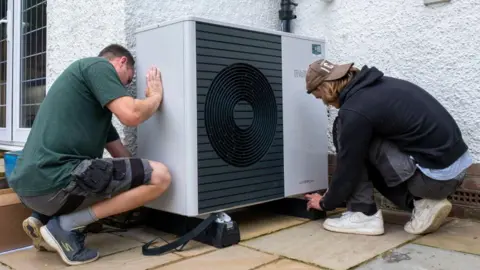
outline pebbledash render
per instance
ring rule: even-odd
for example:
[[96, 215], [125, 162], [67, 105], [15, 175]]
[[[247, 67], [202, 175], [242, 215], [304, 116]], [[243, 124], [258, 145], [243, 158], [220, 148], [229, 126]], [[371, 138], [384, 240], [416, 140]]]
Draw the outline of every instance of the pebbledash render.
[[[383, 2], [336, 0], [301, 0], [293, 11], [297, 18], [291, 21], [291, 31], [295, 34], [304, 35], [325, 40], [328, 59], [334, 62], [353, 62], [358, 66], [366, 65], [375, 66], [388, 75], [409, 80], [423, 87], [439, 100], [453, 115], [460, 127], [476, 164], [472, 167], [460, 193], [456, 196], [465, 196], [472, 200], [480, 190], [480, 123], [480, 95], [477, 76], [480, 65], [480, 56], [477, 49], [480, 38], [477, 34], [480, 30], [480, 5], [477, 0], [438, 0], [436, 4], [424, 4], [435, 0], [412, 0]], [[279, 14], [281, 0], [165, 0], [161, 1], [149, 0], [140, 1], [128, 0], [84, 1], [46, 0], [27, 1], [5, 0], [0, 7], [0, 23], [5, 30], [0, 36], [0, 92], [7, 97], [0, 99], [0, 150], [21, 149], [35, 117], [35, 112], [45, 95], [45, 91], [68, 64], [79, 58], [96, 55], [106, 44], [117, 43], [124, 45], [136, 53], [134, 33], [138, 28], [187, 16], [193, 16], [273, 30], [282, 30]], [[136, 129], [123, 127], [115, 118], [114, 122], [124, 142], [132, 152], [136, 153], [137, 146]], [[337, 113], [336, 109], [329, 109], [329, 153], [335, 155], [331, 137], [331, 126]], [[15, 44], [29, 44], [24, 50]], [[136, 89], [132, 86], [131, 93], [136, 95]], [[145, 74], [137, 74], [143, 80]]]
[[[302, 0], [295, 9], [296, 19], [292, 21], [292, 32], [327, 40], [326, 53], [332, 61], [352, 61], [359, 65], [375, 65], [387, 74], [410, 80], [421, 85], [444, 104], [458, 122], [474, 157], [475, 163], [480, 161], [480, 125], [480, 94], [475, 74], [480, 66], [479, 55], [475, 48], [480, 39], [476, 34], [480, 29], [480, 7], [475, 0], [455, 1], [446, 4], [424, 5], [423, 0], [392, 1], [387, 4], [344, 0], [325, 1], [319, 0]], [[72, 61], [80, 57], [94, 55], [104, 46], [114, 41], [127, 46], [135, 53], [134, 30], [140, 27], [189, 15], [276, 30], [281, 30], [278, 15], [281, 0], [241, 0], [237, 1], [217, 0], [134, 1], [130, 0], [104, 1], [71, 1], [49, 0], [47, 7], [47, 86], [51, 84], [58, 74]], [[114, 120], [123, 140], [133, 152], [136, 148], [135, 129], [122, 127], [118, 121]], [[330, 112], [330, 125], [337, 112], [333, 108]], [[330, 149], [333, 153], [333, 146], [330, 141]], [[138, 74], [141, 80], [144, 75]]]

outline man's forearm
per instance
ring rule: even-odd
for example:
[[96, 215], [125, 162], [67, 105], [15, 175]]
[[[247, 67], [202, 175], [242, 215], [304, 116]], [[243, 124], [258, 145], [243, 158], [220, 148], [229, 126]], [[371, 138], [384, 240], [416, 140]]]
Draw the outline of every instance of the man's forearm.
[[162, 101], [162, 96], [158, 95], [153, 95], [151, 96], [146, 98], [142, 100], [138, 99], [134, 99], [135, 107], [135, 112], [138, 117], [139, 122], [141, 123], [150, 118], [158, 109]]

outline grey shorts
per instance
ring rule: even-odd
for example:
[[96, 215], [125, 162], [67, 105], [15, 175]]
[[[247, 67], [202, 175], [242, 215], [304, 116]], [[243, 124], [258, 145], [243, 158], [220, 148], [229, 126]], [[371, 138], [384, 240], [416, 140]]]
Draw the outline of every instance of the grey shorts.
[[[152, 171], [150, 164], [147, 159], [131, 158], [104, 158], [106, 159], [84, 160], [72, 171], [72, 181], [65, 188], [50, 194], [40, 196], [26, 197], [21, 197], [20, 200], [29, 208], [38, 213], [49, 216], [57, 216], [73, 212], [90, 206], [96, 203], [110, 198], [116, 195], [150, 182]], [[88, 178], [94, 180], [90, 182], [81, 181]]]

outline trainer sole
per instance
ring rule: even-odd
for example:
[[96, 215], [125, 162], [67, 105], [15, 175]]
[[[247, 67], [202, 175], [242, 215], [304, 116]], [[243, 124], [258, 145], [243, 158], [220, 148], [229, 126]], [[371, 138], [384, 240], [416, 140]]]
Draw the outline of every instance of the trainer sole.
[[72, 266], [81, 265], [93, 262], [99, 258], [98, 252], [96, 257], [86, 261], [78, 262], [72, 261], [68, 259], [60, 245], [50, 232], [46, 226], [41, 226], [40, 231], [44, 239], [51, 247], [55, 249], [65, 263]]
[[436, 207], [440, 207], [431, 220], [431, 221], [426, 227], [420, 234], [426, 234], [434, 232], [440, 228], [448, 215], [451, 211], [452, 207], [451, 203], [444, 202], [440, 205]]
[[23, 221], [22, 225], [23, 229], [25, 232], [31, 239], [35, 248], [40, 251], [56, 252], [55, 251], [55, 250], [46, 243], [43, 238], [41, 234], [40, 229], [43, 225], [40, 221], [34, 218], [28, 218]]
[[374, 236], [383, 235], [384, 233], [384, 229], [372, 230], [353, 229], [343, 228], [338, 228], [330, 226], [327, 224], [323, 224], [323, 226], [326, 230], [339, 233], [353, 234], [362, 235]]

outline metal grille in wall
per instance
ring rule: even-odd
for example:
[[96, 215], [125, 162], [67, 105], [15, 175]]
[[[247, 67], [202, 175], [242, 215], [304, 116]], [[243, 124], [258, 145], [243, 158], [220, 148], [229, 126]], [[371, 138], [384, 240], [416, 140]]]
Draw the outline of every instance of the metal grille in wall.
[[0, 20], [2, 20], [2, 23], [0, 23], [0, 128], [6, 128], [6, 107], [7, 105], [6, 100], [6, 90], [7, 92], [6, 86], [7, 80], [6, 82], [7, 74], [7, 26], [6, 21], [8, 0], [0, 0]]
[[47, 35], [46, 6], [47, 1], [37, 0], [23, 0], [22, 7], [22, 21], [23, 25], [22, 30], [21, 73], [20, 114], [20, 128], [30, 128], [32, 125], [40, 105], [44, 98], [46, 93], [46, 41]]

